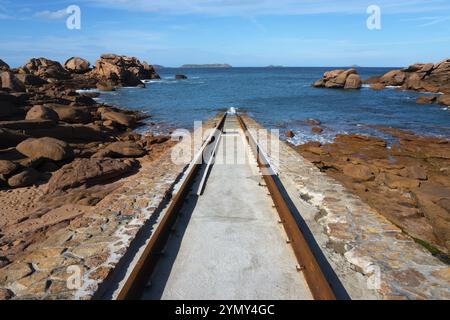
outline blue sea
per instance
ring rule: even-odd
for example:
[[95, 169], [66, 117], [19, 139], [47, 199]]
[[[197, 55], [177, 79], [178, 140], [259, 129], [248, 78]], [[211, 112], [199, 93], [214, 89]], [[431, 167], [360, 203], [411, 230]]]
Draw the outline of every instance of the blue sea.
[[[247, 113], [267, 128], [294, 131], [297, 136], [291, 140], [297, 144], [312, 141], [331, 142], [337, 133], [363, 133], [389, 138], [372, 127], [378, 125], [410, 130], [421, 135], [430, 135], [450, 138], [450, 109], [440, 105], [417, 105], [415, 99], [424, 93], [400, 91], [391, 88], [381, 91], [374, 91], [366, 87], [359, 90], [324, 89], [311, 87], [311, 83], [322, 77], [324, 72], [336, 68], [231, 68], [229, 69], [161, 69], [157, 71], [163, 79], [148, 82], [145, 89], [133, 88], [123, 88], [114, 92], [102, 93], [100, 100], [106, 103], [147, 112], [156, 125], [150, 126], [150, 130], [162, 132], [179, 128], [192, 129], [195, 121], [206, 120], [220, 111], [225, 111], [231, 107]], [[382, 68], [356, 68], [363, 79], [382, 74], [392, 69]], [[323, 134], [311, 134], [311, 127], [304, 122], [309, 119], [319, 119], [324, 129]], [[188, 76], [188, 80], [177, 81], [173, 79], [176, 74], [184, 74]]]

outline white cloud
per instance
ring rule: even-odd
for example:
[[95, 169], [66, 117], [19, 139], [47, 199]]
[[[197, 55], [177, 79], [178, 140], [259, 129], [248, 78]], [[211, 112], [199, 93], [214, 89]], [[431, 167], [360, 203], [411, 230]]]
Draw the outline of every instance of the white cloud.
[[68, 14], [66, 9], [60, 9], [62, 10], [52, 11], [46, 10], [35, 13], [34, 16], [39, 18], [51, 20], [57, 20], [64, 19]]
[[448, 21], [450, 21], [450, 16], [430, 16], [428, 17], [423, 17], [407, 19], [403, 19], [402, 21], [419, 21], [424, 23], [420, 25], [419, 26], [423, 27], [427, 26], [431, 26], [437, 24]]
[[374, 3], [381, 7], [383, 13], [403, 13], [439, 11], [450, 10], [450, 2], [446, 0], [347, 0], [343, 1], [331, 0], [150, 0], [85, 0], [85, 2], [105, 7], [123, 9], [134, 11], [138, 11], [155, 12], [167, 14], [203, 14], [227, 16], [249, 16], [272, 15], [295, 15], [329, 13], [360, 13], [365, 14], [366, 8]]
[[142, 30], [130, 29], [124, 29], [119, 31], [106, 31], [100, 34], [85, 35], [73, 33], [68, 36], [56, 36], [44, 35], [32, 37], [32, 36], [13, 37], [0, 41], [0, 51], [2, 54], [2, 59], [13, 66], [17, 66], [21, 65], [30, 58], [43, 56], [47, 58], [56, 60], [63, 62], [68, 58], [75, 55], [88, 59], [92, 64], [103, 53], [114, 53], [134, 56], [151, 61], [153, 50], [160, 50], [165, 48], [162, 42], [163, 34], [148, 32]]

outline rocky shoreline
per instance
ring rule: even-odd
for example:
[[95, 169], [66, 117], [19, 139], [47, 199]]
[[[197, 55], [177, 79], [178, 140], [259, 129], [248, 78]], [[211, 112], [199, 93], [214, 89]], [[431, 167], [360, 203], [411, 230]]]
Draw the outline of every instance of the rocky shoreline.
[[[391, 148], [385, 140], [365, 135], [338, 135], [333, 143], [323, 145], [318, 142], [311, 142], [295, 147], [298, 152], [324, 172], [341, 182], [371, 206], [447, 263], [450, 262], [450, 154], [450, 140], [432, 137], [418, 136], [410, 132], [388, 128], [375, 128], [392, 137], [397, 142]], [[395, 87], [399, 90], [410, 90], [438, 95], [419, 96], [415, 102], [422, 105], [436, 103], [450, 107], [450, 58], [437, 63], [417, 63], [404, 69], [390, 71], [383, 75], [361, 81], [355, 69], [330, 71], [325, 73], [323, 78], [314, 83], [312, 87], [346, 89], [360, 89], [362, 84], [369, 85], [372, 90], [382, 90], [389, 87]], [[290, 137], [293, 132], [287, 132], [286, 136]]]
[[418, 97], [416, 101], [419, 104], [427, 104], [438, 103], [446, 106], [450, 106], [450, 59], [446, 59], [435, 64], [431, 63], [417, 63], [404, 69], [394, 70], [390, 71], [383, 75], [370, 78], [362, 81], [356, 70], [354, 69], [343, 70], [341, 69], [325, 72], [322, 78], [313, 83], [312, 86], [318, 88], [347, 89], [360, 89], [364, 83], [374, 90], [382, 90], [389, 87], [395, 87], [399, 90], [409, 90], [427, 93], [433, 93], [438, 95]]
[[[0, 203], [0, 284], [3, 280], [1, 271], [21, 262], [20, 258], [39, 250], [40, 245], [68, 226], [73, 229], [90, 228], [88, 212], [95, 212], [103, 199], [110, 197], [124, 186], [124, 182], [145, 167], [147, 173], [154, 170], [153, 164], [174, 144], [168, 137], [136, 134], [133, 130], [144, 123], [148, 115], [103, 104], [97, 102], [98, 91], [112, 91], [119, 87], [145, 87], [143, 80], [160, 78], [152, 66], [133, 57], [105, 54], [92, 67], [84, 58], [72, 57], [63, 64], [43, 58], [32, 59], [20, 68], [13, 69], [0, 59]], [[448, 264], [450, 245], [450, 140], [417, 136], [408, 132], [378, 127], [399, 142], [391, 148], [383, 139], [358, 135], [338, 136], [333, 144], [308, 143], [294, 148], [322, 171], [343, 183], [346, 187]], [[408, 90], [431, 90], [444, 93], [438, 97], [422, 98], [422, 103], [437, 102], [448, 105], [448, 77], [444, 78], [442, 69], [448, 75], [450, 60], [431, 66], [422, 65], [395, 72], [363, 82], [355, 69], [328, 72], [315, 87], [359, 89], [363, 83], [370, 84], [373, 89], [381, 89], [394, 83]], [[11, 268], [7, 274], [28, 279], [37, 274], [30, 263], [22, 263], [23, 269]], [[319, 134], [323, 131], [320, 122], [309, 120], [313, 132]], [[11, 291], [0, 289], [0, 300], [7, 298]], [[131, 215], [136, 204], [132, 203], [122, 213]], [[102, 219], [106, 225], [113, 219], [105, 214]], [[416, 75], [421, 76], [420, 85], [413, 86]], [[145, 180], [139, 191], [147, 190], [149, 182]], [[65, 243], [73, 242], [72, 238], [64, 238]], [[178, 80], [186, 79], [184, 75], [177, 75]], [[103, 230], [96, 230], [100, 238]], [[148, 204], [137, 204], [143, 208]], [[145, 178], [151, 180], [150, 174]]]
[[450, 140], [433, 137], [418, 136], [410, 132], [382, 127], [375, 128], [393, 137], [397, 142], [391, 146], [384, 139], [362, 135], [338, 135], [333, 143], [323, 145], [318, 142], [311, 142], [298, 146], [294, 146], [295, 150], [321, 170], [342, 183], [364, 201], [448, 264], [450, 260], [449, 252], [450, 244]]
[[99, 95], [98, 90], [111, 91], [118, 87], [146, 87], [142, 80], [159, 78], [153, 67], [133, 57], [104, 54], [91, 69], [89, 61], [76, 57], [70, 58], [64, 64], [44, 58], [32, 59], [20, 68], [13, 69], [0, 59], [0, 198], [2, 205], [0, 212], [0, 269], [16, 260], [29, 248], [37, 245], [57, 230], [63, 227], [95, 205], [121, 185], [121, 179], [138, 172], [143, 162], [155, 161], [161, 153], [173, 144], [168, 137], [135, 134], [132, 130], [142, 125], [149, 116], [141, 113], [99, 103], [95, 100]]

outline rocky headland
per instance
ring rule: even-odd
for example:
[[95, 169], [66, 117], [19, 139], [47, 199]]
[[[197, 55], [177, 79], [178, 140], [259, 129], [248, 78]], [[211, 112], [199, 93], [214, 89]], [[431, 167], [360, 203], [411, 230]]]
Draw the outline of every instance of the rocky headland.
[[56, 230], [68, 224], [76, 217], [81, 215], [119, 187], [123, 178], [137, 173], [143, 162], [154, 161], [172, 143], [168, 137], [135, 134], [133, 129], [143, 124], [149, 116], [141, 113], [99, 103], [95, 99], [99, 95], [98, 90], [110, 91], [124, 86], [144, 87], [142, 80], [160, 78], [152, 66], [133, 57], [105, 54], [92, 67], [87, 60], [76, 57], [68, 59], [64, 64], [44, 58], [31, 59], [21, 67], [13, 69], [0, 59], [0, 201], [2, 205], [0, 209], [0, 269], [18, 258], [29, 247], [43, 241]]
[[354, 69], [343, 70], [339, 69], [340, 70], [335, 70], [329, 71], [324, 73], [323, 77], [314, 83], [313, 86], [317, 88], [332, 88], [355, 89], [360, 89], [362, 84], [361, 79], [356, 70]]
[[341, 69], [325, 72], [322, 78], [313, 83], [313, 87], [320, 88], [355, 89], [361, 88], [362, 84], [368, 85], [372, 90], [382, 90], [389, 87], [395, 87], [399, 90], [410, 90], [427, 93], [433, 93], [439, 95], [430, 95], [418, 97], [416, 102], [419, 104], [431, 104], [436, 103], [450, 107], [450, 59], [446, 59], [435, 64], [431, 63], [417, 63], [403, 69], [392, 70], [383, 75], [372, 77], [362, 81], [355, 69], [341, 70]]
[[438, 93], [450, 94], [450, 58], [434, 64], [432, 63], [416, 63], [404, 69], [394, 70], [390, 71], [383, 75], [367, 79], [364, 83], [369, 84], [373, 87], [378, 88], [382, 88], [388, 86], [394, 86], [399, 87], [404, 90], [411, 90], [423, 92]]
[[411, 90], [421, 92], [434, 93], [440, 95], [424, 96], [418, 97], [416, 102], [419, 104], [427, 104], [438, 103], [442, 105], [450, 106], [450, 59], [446, 59], [435, 64], [431, 63], [416, 63], [404, 69], [390, 71], [382, 76], [370, 78], [364, 81], [364, 83], [370, 85], [371, 88], [375, 90], [381, 90], [387, 87], [398, 87], [399, 90]]

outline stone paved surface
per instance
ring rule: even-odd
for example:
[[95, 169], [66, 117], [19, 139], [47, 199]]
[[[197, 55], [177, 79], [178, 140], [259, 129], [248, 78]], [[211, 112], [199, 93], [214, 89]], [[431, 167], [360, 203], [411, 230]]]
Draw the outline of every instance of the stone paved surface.
[[[330, 178], [304, 159], [286, 144], [280, 143], [281, 158], [277, 170], [293, 201], [305, 210], [304, 218], [323, 252], [352, 298], [395, 299], [450, 299], [450, 267], [441, 262], [375, 211], [349, 192], [338, 182]], [[185, 166], [172, 164], [170, 150], [155, 164], [144, 166], [137, 176], [130, 177], [125, 185], [99, 203], [92, 211], [72, 221], [69, 227], [59, 230], [41, 246], [20, 260], [2, 269], [0, 273], [0, 298], [27, 299], [90, 299], [97, 289], [124, 254], [137, 232], [153, 214], [163, 199], [171, 190]], [[177, 145], [182, 151], [189, 151], [193, 148], [187, 138]], [[250, 127], [259, 128], [258, 124], [248, 119]]]
[[[102, 201], [90, 211], [71, 222], [70, 226], [56, 232], [37, 249], [27, 255], [22, 259], [7, 266], [0, 271], [0, 298], [27, 299], [90, 299], [98, 288], [125, 253], [129, 245], [137, 233], [147, 220], [151, 218], [165, 197], [170, 194], [173, 188], [186, 166], [182, 164], [174, 164], [171, 160], [172, 150], [168, 150], [156, 163], [144, 164], [138, 174], [127, 179], [124, 185]], [[190, 139], [184, 139], [175, 146], [184, 159], [191, 159], [192, 150], [201, 146], [193, 146]], [[214, 118], [205, 124], [206, 129], [214, 126], [218, 118]], [[195, 134], [200, 134], [198, 129]]]
[[[450, 299], [450, 267], [431, 255], [430, 253], [407, 236], [398, 228], [346, 189], [338, 182], [328, 176], [298, 154], [294, 149], [282, 142], [279, 146], [279, 162], [275, 161], [270, 149], [266, 150], [284, 185], [293, 187], [286, 187], [291, 198], [315, 209], [315, 215], [303, 217], [330, 264], [332, 265], [350, 296], [355, 299], [367, 298], [374, 299]], [[262, 128], [254, 121], [245, 116], [248, 127], [255, 130]], [[365, 288], [360, 287], [365, 281]], [[359, 288], [354, 287], [359, 283]], [[279, 139], [272, 136], [271, 139]]]

